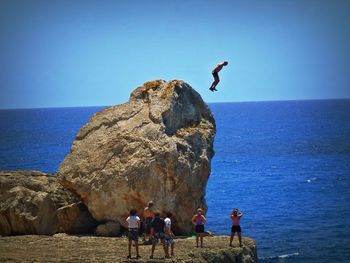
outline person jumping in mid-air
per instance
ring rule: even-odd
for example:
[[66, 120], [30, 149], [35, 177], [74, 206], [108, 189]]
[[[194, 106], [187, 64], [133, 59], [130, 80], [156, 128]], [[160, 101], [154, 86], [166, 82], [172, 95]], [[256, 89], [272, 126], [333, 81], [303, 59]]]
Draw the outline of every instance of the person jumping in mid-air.
[[225, 61], [221, 63], [220, 63], [212, 70], [212, 74], [214, 78], [214, 80], [210, 88], [209, 88], [213, 93], [213, 91], [217, 91], [216, 87], [218, 84], [220, 80], [218, 74], [218, 72], [224, 67], [222, 66], [227, 66], [229, 62]]

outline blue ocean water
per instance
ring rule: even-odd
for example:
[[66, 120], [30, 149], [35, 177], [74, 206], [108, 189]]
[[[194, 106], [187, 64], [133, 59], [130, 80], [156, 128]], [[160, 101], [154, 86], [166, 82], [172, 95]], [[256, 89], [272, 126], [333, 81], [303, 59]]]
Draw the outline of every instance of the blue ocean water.
[[[257, 239], [259, 262], [319, 262], [350, 262], [350, 100], [326, 100], [317, 101], [261, 102], [208, 104], [216, 116], [217, 134], [215, 138], [215, 156], [212, 161], [212, 173], [208, 182], [206, 197], [209, 209], [207, 215], [207, 229], [219, 234], [229, 234], [230, 225], [229, 214], [233, 207], [237, 207], [243, 212], [242, 225], [243, 235]], [[77, 132], [93, 113], [102, 109], [102, 107], [35, 109], [25, 110], [0, 110], [0, 170], [35, 169], [54, 173], [67, 153]]]

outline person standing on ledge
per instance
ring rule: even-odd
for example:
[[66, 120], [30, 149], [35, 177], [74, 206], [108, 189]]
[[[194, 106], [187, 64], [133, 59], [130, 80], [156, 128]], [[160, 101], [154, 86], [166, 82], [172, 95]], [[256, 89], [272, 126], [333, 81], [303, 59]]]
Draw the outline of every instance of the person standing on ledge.
[[193, 217], [191, 221], [195, 225], [196, 239], [196, 246], [198, 249], [199, 238], [200, 240], [201, 247], [203, 247], [203, 240], [204, 230], [204, 226], [206, 222], [206, 218], [205, 217], [202, 213], [203, 209], [199, 208], [198, 207], [197, 212]]
[[[148, 243], [151, 244], [150, 236], [151, 228], [151, 223], [154, 217], [154, 213], [152, 209], [153, 209], [153, 201], [149, 201], [148, 205], [144, 210], [143, 214], [145, 227], [145, 233], [143, 241], [148, 244]], [[146, 239], [148, 236], [148, 241], [146, 241]]]
[[170, 258], [165, 241], [165, 228], [166, 228], [164, 220], [161, 217], [160, 219], [160, 214], [159, 212], [155, 212], [154, 215], [155, 216], [151, 223], [151, 228], [152, 246], [150, 259], [153, 259], [154, 253], [155, 248], [158, 242], [159, 239], [161, 243], [162, 243], [165, 255], [165, 258]]
[[164, 220], [166, 228], [165, 235], [165, 241], [167, 249], [167, 253], [169, 256], [169, 245], [171, 249], [171, 257], [175, 256], [174, 255], [174, 247], [175, 243], [174, 238], [175, 236], [173, 232], [172, 233], [171, 225], [171, 221], [172, 213], [168, 212], [166, 215], [166, 217]]
[[243, 215], [243, 213], [239, 212], [237, 208], [234, 208], [230, 216], [230, 217], [232, 221], [231, 233], [230, 242], [230, 246], [232, 246], [232, 242], [234, 238], [235, 233], [236, 231], [239, 239], [240, 248], [241, 246], [242, 248], [241, 233], [240, 220]]
[[124, 225], [127, 229], [128, 227], [128, 241], [129, 239], [128, 246], [128, 257], [126, 258], [130, 259], [131, 257], [131, 249], [132, 241], [134, 241], [137, 255], [136, 257], [137, 259], [140, 258], [139, 252], [138, 241], [138, 234], [140, 227], [140, 219], [137, 215], [137, 211], [135, 209], [131, 209], [130, 212], [129, 216], [126, 220], [125, 224]]
[[216, 87], [220, 81], [218, 73], [223, 67], [223, 66], [227, 66], [229, 62], [225, 61], [221, 63], [220, 63], [212, 70], [212, 74], [214, 78], [214, 79], [213, 83], [212, 83], [210, 88], [209, 88], [212, 92], [217, 91]]

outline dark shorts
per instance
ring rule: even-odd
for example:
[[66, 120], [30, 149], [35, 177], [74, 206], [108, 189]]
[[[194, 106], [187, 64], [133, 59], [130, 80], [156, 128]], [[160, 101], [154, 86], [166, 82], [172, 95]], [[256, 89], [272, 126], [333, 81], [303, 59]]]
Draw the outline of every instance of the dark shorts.
[[212, 72], [213, 77], [215, 78], [219, 78], [218, 72]]
[[128, 232], [128, 238], [129, 240], [138, 241], [138, 236], [139, 238], [138, 231], [140, 231], [136, 228], [132, 228], [134, 229], [129, 229]]
[[195, 228], [195, 232], [198, 233], [204, 233], [204, 225], [196, 225]]
[[152, 241], [153, 244], [157, 244], [159, 240], [161, 240], [159, 241], [163, 244], [165, 244], [165, 233], [155, 233], [153, 238]]
[[165, 235], [165, 243], [166, 245], [170, 245], [175, 243], [175, 240], [173, 239], [174, 238], [168, 235]]
[[151, 218], [146, 218], [145, 221], [145, 232], [148, 236], [150, 234], [151, 230], [151, 223], [153, 219], [154, 218], [149, 217]]
[[241, 233], [241, 227], [239, 226], [234, 226], [234, 224], [231, 228], [231, 232], [233, 233], [238, 232], [236, 233]]

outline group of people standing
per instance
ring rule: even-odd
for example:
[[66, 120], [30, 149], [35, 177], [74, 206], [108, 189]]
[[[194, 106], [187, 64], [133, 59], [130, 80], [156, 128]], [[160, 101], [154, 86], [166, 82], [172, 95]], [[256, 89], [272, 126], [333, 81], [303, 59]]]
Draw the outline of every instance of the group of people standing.
[[[152, 245], [150, 258], [153, 259], [155, 248], [160, 241], [163, 246], [165, 257], [166, 258], [174, 257], [175, 237], [171, 227], [172, 221], [171, 222], [172, 214], [168, 211], [164, 219], [160, 217], [160, 213], [156, 211], [153, 211], [153, 203], [151, 200], [143, 213], [145, 232], [143, 239], [146, 245], [147, 241]], [[137, 210], [131, 209], [124, 225], [128, 230], [128, 258], [131, 258], [131, 250], [132, 242], [134, 241], [137, 257], [140, 258], [138, 241], [141, 225], [141, 220], [137, 214]], [[205, 232], [204, 226], [206, 223], [206, 219], [201, 208], [198, 208], [196, 213], [192, 218], [192, 223], [195, 227], [196, 237], [196, 247], [203, 247], [203, 239]], [[236, 231], [238, 236], [240, 246], [242, 246], [240, 220], [243, 215], [236, 207], [230, 215], [232, 222], [230, 242], [229, 244], [231, 247]]]
[[[166, 215], [165, 219], [161, 218], [159, 212], [154, 212], [152, 208], [154, 202], [150, 201], [145, 209], [143, 214], [144, 220], [145, 229], [144, 242], [151, 242], [152, 246], [150, 258], [153, 259], [155, 248], [159, 241], [162, 243], [166, 259], [174, 256], [174, 247], [175, 243], [174, 238], [175, 237], [172, 231], [171, 224], [172, 224], [171, 219], [172, 215], [169, 211]], [[137, 256], [135, 257], [140, 258], [139, 252], [138, 241], [139, 234], [141, 226], [141, 219], [137, 215], [136, 209], [132, 209], [126, 221], [124, 226], [128, 229], [128, 253], [129, 253], [127, 258], [131, 258], [131, 250], [132, 242], [134, 241]], [[150, 239], [147, 241], [146, 238]], [[169, 247], [170, 249], [170, 255], [169, 252]]]

